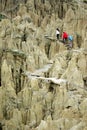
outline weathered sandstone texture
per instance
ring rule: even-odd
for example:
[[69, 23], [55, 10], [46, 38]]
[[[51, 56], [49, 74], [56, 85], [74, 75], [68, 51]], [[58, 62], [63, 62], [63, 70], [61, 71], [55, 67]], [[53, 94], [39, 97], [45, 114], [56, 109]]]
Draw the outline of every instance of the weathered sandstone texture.
[[[5, 18], [0, 17], [1, 18], [0, 25], [0, 130], [87, 130], [87, 18], [87, 0], [82, 1], [72, 0], [72, 2], [69, 0], [34, 0], [24, 0], [19, 2], [12, 0], [0, 0], [0, 11], [4, 12]], [[61, 41], [61, 35], [63, 31], [65, 31], [74, 37], [73, 45], [73, 49], [68, 49]], [[56, 38], [55, 31], [57, 27], [60, 29], [60, 39], [59, 42]]]

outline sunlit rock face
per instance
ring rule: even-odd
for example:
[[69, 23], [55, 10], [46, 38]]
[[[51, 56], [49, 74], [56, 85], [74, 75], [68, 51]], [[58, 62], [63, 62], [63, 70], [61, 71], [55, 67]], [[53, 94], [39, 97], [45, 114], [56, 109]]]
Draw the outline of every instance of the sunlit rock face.
[[[0, 129], [5, 130], [87, 130], [87, 44], [87, 22], [86, 18], [87, 14], [87, 6], [86, 1], [76, 0], [71, 2], [70, 0], [59, 1], [55, 0], [54, 1], [48, 0], [27, 0], [21, 1], [7, 0], [1, 0], [0, 8], [1, 12], [0, 17], [0, 76]], [[73, 35], [74, 40], [73, 43], [73, 48], [69, 48], [63, 44], [61, 35], [63, 31], [66, 31], [69, 35]], [[57, 40], [56, 35], [56, 30], [57, 26], [60, 30], [60, 38], [61, 39]]]

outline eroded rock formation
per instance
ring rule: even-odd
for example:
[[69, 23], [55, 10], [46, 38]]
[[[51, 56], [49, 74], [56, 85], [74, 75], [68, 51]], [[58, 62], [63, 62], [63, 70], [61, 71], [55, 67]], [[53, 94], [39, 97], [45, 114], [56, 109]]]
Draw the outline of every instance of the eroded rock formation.
[[[87, 14], [87, 6], [86, 1], [72, 1], [61, 1], [53, 0], [55, 1], [47, 0], [27, 0], [18, 2], [18, 7], [12, 15], [11, 18], [9, 12], [6, 11], [6, 7], [8, 10], [8, 5], [13, 8], [17, 1], [12, 1], [1, 1], [0, 10], [3, 11], [5, 10], [6, 16], [9, 16], [10, 18], [7, 17], [1, 20], [0, 25], [0, 129], [5, 130], [68, 130], [87, 130], [87, 45], [87, 22], [86, 18]], [[62, 42], [56, 39], [55, 31], [57, 27], [60, 28], [60, 33], [65, 30], [74, 37], [73, 47], [70, 51]]]

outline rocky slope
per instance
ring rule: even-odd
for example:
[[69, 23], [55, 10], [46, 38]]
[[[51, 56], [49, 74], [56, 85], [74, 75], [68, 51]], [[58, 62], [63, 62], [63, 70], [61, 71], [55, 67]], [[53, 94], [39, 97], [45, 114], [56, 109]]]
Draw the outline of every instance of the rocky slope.
[[[49, 0], [39, 0], [11, 1], [4, 1], [0, 0], [0, 5], [1, 15], [3, 12], [5, 17], [4, 20], [1, 16], [0, 29], [0, 129], [5, 130], [68, 130], [87, 130], [87, 44], [87, 6], [86, 0], [83, 1], [79, 0], [71, 1], [63, 0], [65, 1]], [[74, 37], [73, 48], [69, 51], [66, 46], [64, 46], [62, 42], [57, 40], [56, 39], [55, 31], [57, 27], [62, 31], [66, 31]], [[17, 2], [17, 10], [14, 7], [15, 4], [15, 7]], [[8, 7], [11, 10], [7, 11]], [[13, 11], [13, 7], [15, 11]]]

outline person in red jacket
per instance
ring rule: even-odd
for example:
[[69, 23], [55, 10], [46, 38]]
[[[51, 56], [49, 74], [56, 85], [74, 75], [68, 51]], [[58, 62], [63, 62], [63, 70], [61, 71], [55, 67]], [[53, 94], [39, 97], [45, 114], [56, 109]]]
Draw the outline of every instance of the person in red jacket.
[[66, 43], [68, 39], [68, 34], [65, 32], [63, 32], [62, 37], [64, 45], [65, 43], [66, 45]]

